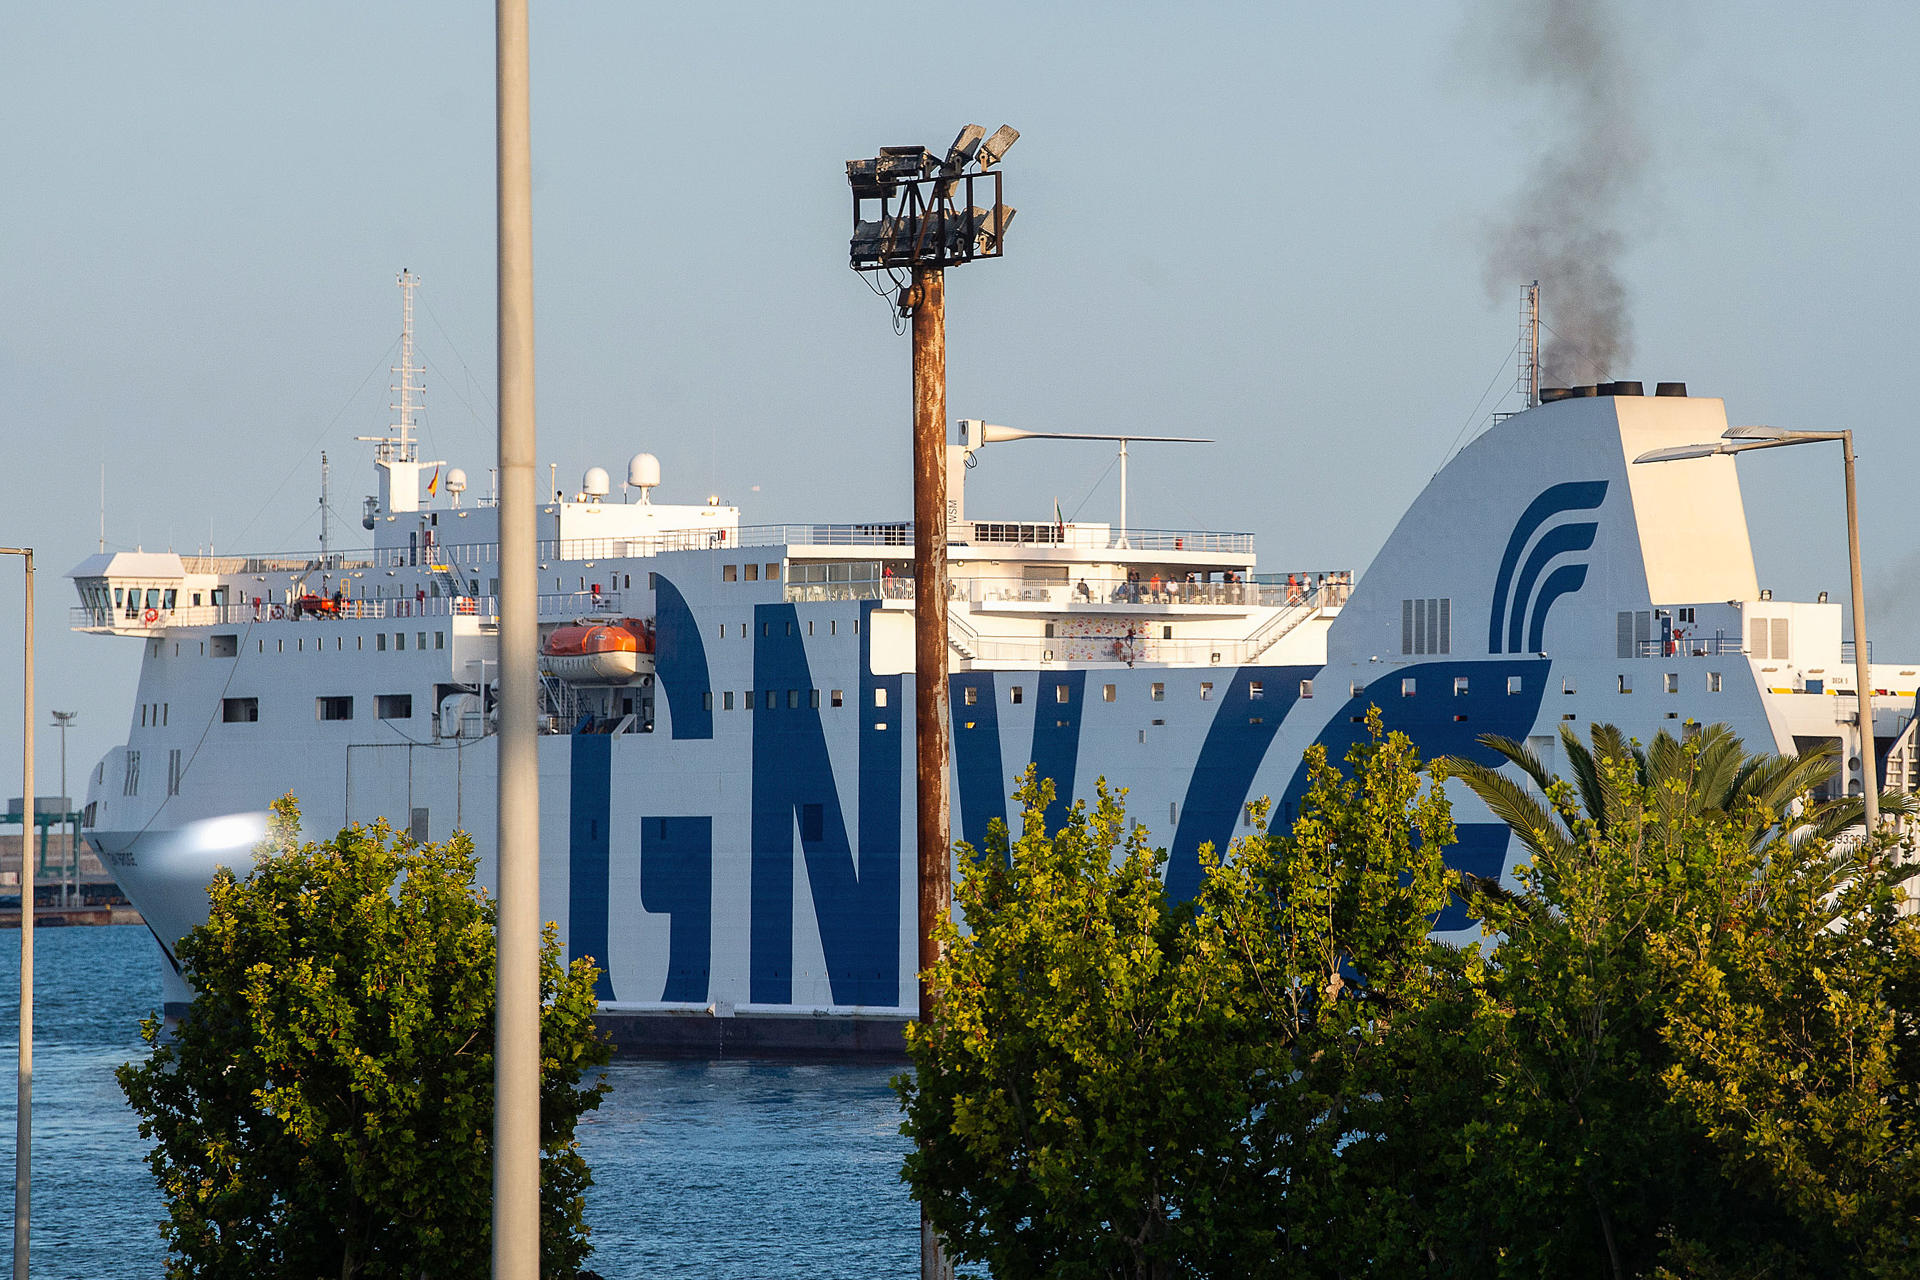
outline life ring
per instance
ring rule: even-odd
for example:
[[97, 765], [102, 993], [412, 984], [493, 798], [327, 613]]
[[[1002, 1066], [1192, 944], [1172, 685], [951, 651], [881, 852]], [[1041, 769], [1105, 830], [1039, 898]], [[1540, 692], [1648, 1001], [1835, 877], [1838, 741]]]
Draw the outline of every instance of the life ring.
[[285, 614], [284, 606], [277, 603], [271, 606], [270, 614], [273, 619], [278, 620], [284, 618]]
[[159, 611], [155, 608], [150, 607], [145, 609], [142, 615], [143, 624], [151, 625], [157, 622], [159, 615]]

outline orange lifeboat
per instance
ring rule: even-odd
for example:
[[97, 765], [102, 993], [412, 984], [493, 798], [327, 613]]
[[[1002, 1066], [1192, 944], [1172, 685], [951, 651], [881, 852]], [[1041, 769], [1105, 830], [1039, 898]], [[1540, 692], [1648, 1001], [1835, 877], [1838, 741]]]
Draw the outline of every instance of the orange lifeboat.
[[541, 670], [550, 676], [575, 683], [625, 684], [641, 672], [643, 659], [650, 668], [653, 648], [651, 628], [636, 619], [623, 619], [618, 623], [581, 623], [559, 627], [549, 634], [542, 648]]

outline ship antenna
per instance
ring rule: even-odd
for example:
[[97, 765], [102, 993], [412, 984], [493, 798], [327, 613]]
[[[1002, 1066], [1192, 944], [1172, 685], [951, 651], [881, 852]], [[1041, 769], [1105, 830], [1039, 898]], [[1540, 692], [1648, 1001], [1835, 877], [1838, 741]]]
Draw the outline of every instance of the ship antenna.
[[331, 563], [330, 484], [330, 468], [326, 452], [323, 450], [320, 455], [321, 489], [319, 501], [320, 509], [320, 542], [323, 567], [330, 567]]
[[1536, 280], [1523, 289], [1521, 309], [1519, 349], [1521, 356], [1516, 390], [1523, 396], [1523, 407], [1528, 408], [1539, 406], [1541, 377], [1539, 336], [1540, 330], [1539, 282]]
[[397, 411], [397, 420], [394, 430], [397, 453], [396, 461], [413, 462], [417, 460], [413, 431], [414, 393], [425, 390], [413, 380], [423, 369], [414, 363], [413, 329], [414, 311], [413, 291], [418, 287], [420, 279], [404, 268], [397, 279], [403, 295], [403, 323], [400, 364], [392, 369], [399, 381], [389, 389], [397, 393], [398, 402], [390, 407]]

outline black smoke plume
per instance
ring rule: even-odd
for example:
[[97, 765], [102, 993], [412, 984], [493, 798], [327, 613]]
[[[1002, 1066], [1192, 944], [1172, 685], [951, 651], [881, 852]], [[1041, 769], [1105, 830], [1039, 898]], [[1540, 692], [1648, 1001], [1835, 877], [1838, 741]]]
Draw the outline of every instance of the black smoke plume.
[[1584, 0], [1485, 0], [1478, 33], [1496, 50], [1497, 87], [1529, 86], [1540, 96], [1514, 100], [1541, 104], [1547, 144], [1489, 237], [1485, 271], [1490, 294], [1509, 297], [1531, 279], [1540, 281], [1543, 313], [1550, 329], [1542, 356], [1544, 384], [1569, 385], [1618, 377], [1634, 351], [1627, 294], [1619, 269], [1626, 241], [1621, 225], [1634, 210], [1648, 164], [1636, 70], [1622, 41], [1629, 27], [1614, 5]]

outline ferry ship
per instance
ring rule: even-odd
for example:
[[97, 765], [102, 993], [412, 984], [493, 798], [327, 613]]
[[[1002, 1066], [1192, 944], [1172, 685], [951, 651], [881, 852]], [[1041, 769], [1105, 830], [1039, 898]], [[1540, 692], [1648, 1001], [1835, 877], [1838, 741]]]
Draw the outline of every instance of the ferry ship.
[[[973, 513], [963, 487], [972, 463], [990, 480], [994, 459], [983, 424], [963, 421], [948, 449], [952, 750], [955, 837], [979, 845], [1030, 761], [1057, 785], [1054, 817], [1102, 777], [1129, 789], [1129, 810], [1169, 852], [1168, 886], [1185, 895], [1199, 883], [1198, 849], [1247, 833], [1260, 796], [1285, 823], [1303, 794], [1302, 752], [1316, 741], [1341, 758], [1372, 705], [1430, 756], [1478, 753], [1481, 733], [1523, 738], [1553, 763], [1561, 727], [1608, 721], [1641, 738], [1725, 721], [1756, 751], [1839, 744], [1827, 795], [1860, 793], [1865, 732], [1884, 787], [1914, 789], [1916, 661], [1871, 663], [1870, 725], [1862, 725], [1839, 604], [1779, 601], [1759, 586], [1734, 459], [1720, 455], [1636, 466], [1645, 453], [1719, 439], [1729, 428], [1724, 403], [1673, 384], [1569, 388], [1491, 426], [1433, 477], [1360, 579], [1330, 567], [1264, 569], [1250, 535]], [[658, 461], [638, 454], [618, 498], [601, 467], [539, 510], [541, 903], [572, 954], [596, 958], [604, 1018], [624, 1044], [659, 1052], [890, 1052], [916, 1009], [912, 525], [894, 521], [755, 526], [718, 499], [669, 504]], [[191, 998], [173, 944], [203, 918], [216, 865], [246, 871], [272, 799], [294, 792], [311, 834], [380, 818], [419, 841], [471, 831], [490, 883], [496, 760], [497, 510], [443, 462], [421, 459], [413, 435], [412, 277], [407, 277], [397, 423], [373, 444], [376, 493], [365, 501], [372, 549], [302, 554], [101, 553], [74, 569], [76, 630], [136, 639], [145, 649], [128, 739], [91, 769], [83, 833], [155, 931], [169, 1005]], [[1485, 876], [1508, 874], [1521, 852], [1504, 825], [1457, 787], [1455, 864]]]

